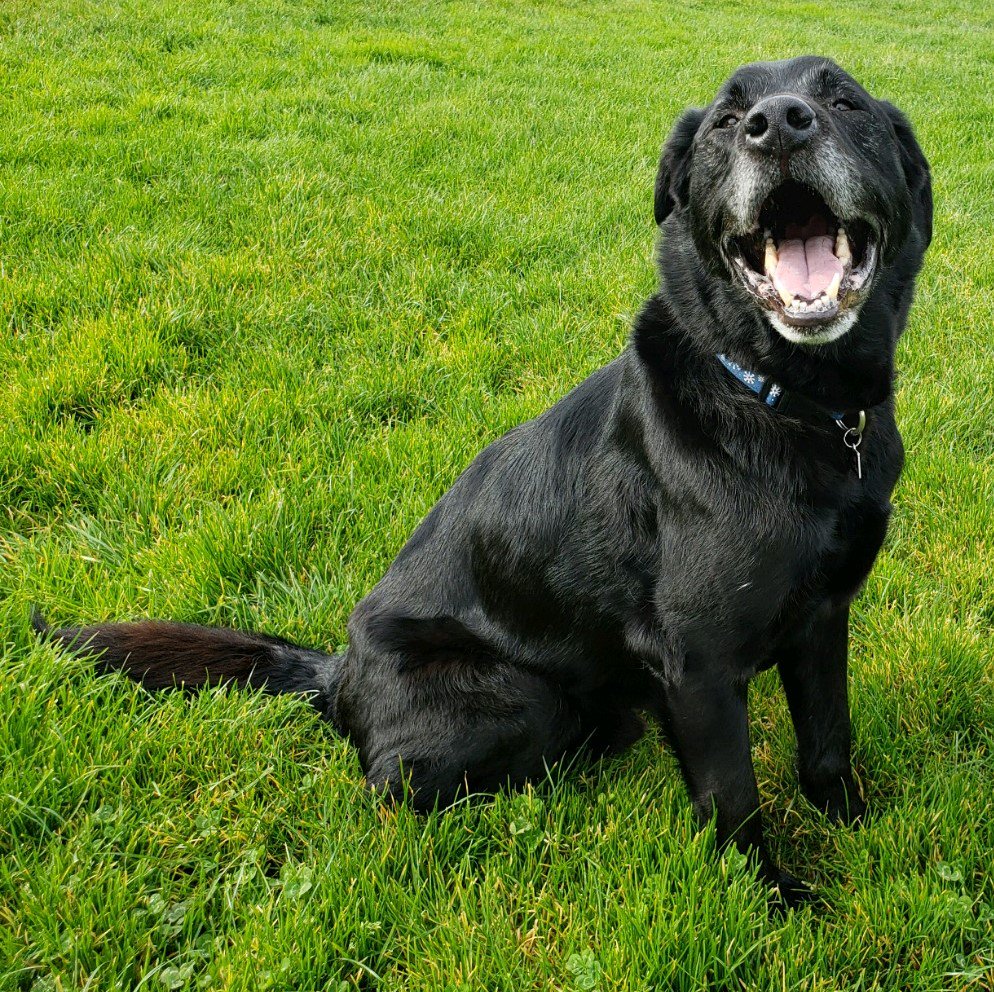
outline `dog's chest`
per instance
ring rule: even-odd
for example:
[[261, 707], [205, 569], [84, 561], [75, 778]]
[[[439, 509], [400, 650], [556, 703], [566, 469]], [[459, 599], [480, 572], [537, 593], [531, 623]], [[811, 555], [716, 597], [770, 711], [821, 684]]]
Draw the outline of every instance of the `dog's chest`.
[[679, 630], [684, 641], [709, 653], [737, 645], [750, 645], [749, 656], [758, 663], [759, 646], [774, 644], [782, 630], [809, 615], [827, 598], [851, 598], [864, 581], [879, 550], [886, 531], [890, 503], [880, 490], [881, 477], [859, 480], [854, 476], [842, 479], [834, 499], [813, 499], [758, 486], [752, 489], [741, 486], [715, 502], [693, 523], [668, 511], [661, 513], [653, 612], [670, 628]]
[[828, 437], [820, 442], [818, 451], [798, 451], [796, 461], [747, 486], [730, 486], [723, 507], [730, 507], [728, 523], [717, 528], [718, 540], [735, 544], [737, 556], [750, 574], [742, 580], [764, 589], [772, 605], [785, 601], [799, 602], [807, 596], [851, 596], [864, 581], [883, 542], [890, 513], [890, 496], [903, 463], [903, 449], [892, 418], [877, 418], [858, 453], [844, 446], [842, 437]]

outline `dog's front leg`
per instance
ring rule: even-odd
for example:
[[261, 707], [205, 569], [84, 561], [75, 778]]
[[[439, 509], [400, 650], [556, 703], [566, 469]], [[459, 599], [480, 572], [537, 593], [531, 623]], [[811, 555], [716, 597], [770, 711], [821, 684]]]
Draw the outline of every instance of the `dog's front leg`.
[[798, 772], [802, 789], [811, 802], [835, 820], [850, 823], [864, 814], [866, 807], [855, 783], [851, 766], [851, 735], [847, 685], [848, 633], [849, 604], [829, 602], [824, 604], [809, 624], [777, 649], [776, 659], [795, 728]]
[[759, 859], [762, 877], [779, 891], [785, 902], [793, 904], [809, 896], [809, 891], [799, 882], [776, 867], [767, 851], [763, 836], [758, 790], [751, 759], [748, 721], [746, 684], [708, 672], [694, 674], [686, 671], [677, 684], [666, 687], [663, 714], [664, 726], [677, 755], [695, 808], [702, 819], [716, 816], [716, 836], [719, 847], [733, 842], [738, 849]]

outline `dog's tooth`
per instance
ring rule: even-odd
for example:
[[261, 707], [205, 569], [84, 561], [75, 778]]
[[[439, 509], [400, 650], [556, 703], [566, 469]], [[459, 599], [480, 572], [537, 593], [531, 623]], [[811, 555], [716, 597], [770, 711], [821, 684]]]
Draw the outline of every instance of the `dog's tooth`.
[[841, 275], [837, 273], [833, 278], [831, 282], [825, 291], [827, 298], [831, 301], [836, 301], [838, 297], [841, 281]]
[[835, 248], [835, 255], [845, 265], [851, 263], [852, 257], [848, 237], [843, 227], [840, 226], [836, 237]]
[[778, 292], [785, 306], [790, 307], [794, 298], [790, 292], [786, 290], [778, 288]]
[[772, 237], [767, 237], [765, 245], [765, 252], [764, 267], [766, 274], [771, 276], [775, 270], [779, 260], [775, 244]]

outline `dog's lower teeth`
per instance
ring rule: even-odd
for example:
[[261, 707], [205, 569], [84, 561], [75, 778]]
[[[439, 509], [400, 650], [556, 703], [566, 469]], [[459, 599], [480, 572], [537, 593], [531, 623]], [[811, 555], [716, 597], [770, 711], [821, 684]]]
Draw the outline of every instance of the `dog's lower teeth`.
[[833, 301], [837, 300], [841, 282], [841, 275], [836, 274], [827, 288], [826, 288], [825, 293], [828, 299]]
[[799, 297], [792, 297], [789, 302], [785, 302], [785, 310], [796, 316], [824, 314], [832, 310], [835, 304], [835, 298], [823, 293], [813, 300], [809, 300]]

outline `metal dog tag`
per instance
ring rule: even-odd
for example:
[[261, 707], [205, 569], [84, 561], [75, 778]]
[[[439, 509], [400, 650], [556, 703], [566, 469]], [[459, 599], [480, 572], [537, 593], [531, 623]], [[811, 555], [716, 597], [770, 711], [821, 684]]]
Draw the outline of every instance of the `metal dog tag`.
[[859, 413], [859, 424], [855, 427], [848, 427], [842, 419], [837, 419], [836, 423], [843, 431], [843, 443], [854, 453], [858, 480], [862, 479], [861, 455], [859, 449], [866, 424], [866, 414], [862, 409]]

